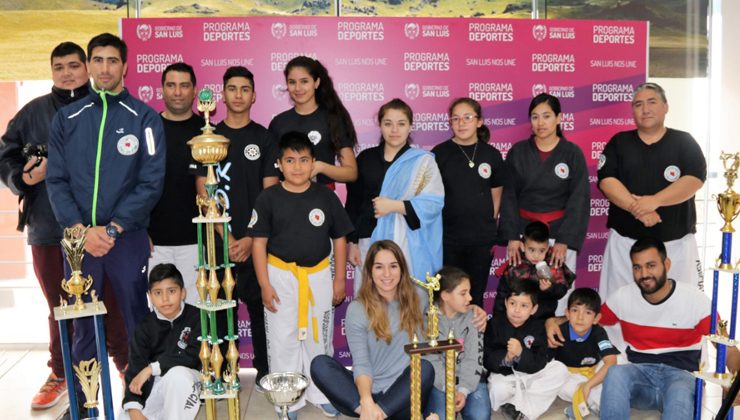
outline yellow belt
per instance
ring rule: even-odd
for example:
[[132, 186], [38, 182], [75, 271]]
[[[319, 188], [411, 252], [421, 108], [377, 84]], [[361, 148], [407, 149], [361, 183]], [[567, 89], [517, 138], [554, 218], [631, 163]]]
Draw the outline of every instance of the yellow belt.
[[[584, 383], [579, 385], [579, 386], [572, 397], [572, 408], [574, 416], [578, 420], [582, 420], [582, 417], [580, 408], [583, 403], [587, 409], [588, 404], [584, 396], [583, 391], [583, 387]], [[568, 371], [573, 374], [579, 374], [584, 376], [589, 379], [590, 379], [595, 375], [596, 371], [596, 365], [592, 366], [586, 367], [568, 367]]]
[[[298, 281], [298, 340], [305, 340], [307, 336], [308, 318], [308, 314], [309, 304], [314, 307], [314, 298], [308, 280], [309, 274], [314, 274], [323, 270], [329, 267], [329, 258], [327, 257], [317, 264], [311, 267], [304, 267], [300, 266], [295, 263], [288, 263], [275, 256], [270, 254], [268, 257], [268, 264], [285, 271], [289, 271], [295, 276]], [[311, 318], [314, 342], [318, 342], [318, 323], [314, 314]]]

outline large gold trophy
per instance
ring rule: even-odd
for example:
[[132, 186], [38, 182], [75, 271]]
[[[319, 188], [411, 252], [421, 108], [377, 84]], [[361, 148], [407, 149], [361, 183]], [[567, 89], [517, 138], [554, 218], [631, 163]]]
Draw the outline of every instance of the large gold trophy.
[[[736, 347], [740, 342], [735, 339], [740, 267], [740, 261], [733, 265], [731, 258], [733, 228], [732, 223], [740, 212], [740, 195], [733, 190], [733, 184], [737, 178], [740, 165], [740, 153], [727, 153], [723, 152], [719, 155], [723, 163], [727, 187], [725, 191], [715, 196], [718, 210], [725, 223], [720, 230], [722, 234], [722, 242], [721, 255], [717, 258], [713, 272], [713, 285], [709, 335], [704, 336], [703, 343], [712, 342], [717, 348], [716, 365], [714, 372], [708, 370], [706, 364], [701, 365], [698, 372], [694, 372], [695, 376], [701, 380], [728, 388], [735, 378], [726, 371], [726, 362], [727, 346]], [[719, 291], [719, 280], [720, 272], [732, 273], [733, 277], [733, 286], [732, 301], [729, 330], [727, 320], [718, 320], [718, 314], [717, 307]], [[701, 407], [703, 386], [697, 386], [695, 405]]]
[[[112, 419], [114, 415], [105, 335], [103, 317], [107, 312], [104, 303], [98, 300], [95, 290], [89, 291], [93, 284], [92, 276], [85, 278], [82, 274], [82, 261], [84, 257], [87, 228], [66, 228], [64, 232], [64, 237], [61, 243], [71, 270], [70, 278], [61, 280], [62, 289], [75, 299], [74, 305], [70, 307], [65, 297], [60, 297], [60, 305], [54, 308], [54, 316], [59, 326], [64, 367], [71, 407], [70, 412], [72, 420], [79, 420], [80, 414], [76, 408], [77, 395], [73, 379], [73, 371], [80, 383], [85, 399], [84, 407], [88, 409], [87, 417], [98, 418], [97, 409], [98, 403], [97, 399], [98, 389], [102, 381], [105, 417]], [[87, 317], [93, 316], [95, 327], [97, 358], [81, 361], [78, 366], [73, 366], [67, 324], [68, 320]], [[84, 302], [83, 296], [88, 294], [91, 298], [90, 302]]]
[[[228, 252], [228, 229], [230, 218], [225, 209], [223, 200], [219, 200], [216, 195], [218, 183], [215, 174], [215, 166], [226, 157], [230, 141], [225, 137], [214, 133], [214, 128], [209, 122], [210, 113], [214, 111], [216, 106], [213, 91], [204, 88], [198, 95], [198, 110], [204, 113], [206, 124], [202, 129], [203, 133], [188, 142], [193, 158], [207, 168], [206, 187], [207, 196], [197, 196], [195, 199], [199, 209], [199, 215], [192, 220], [197, 226], [198, 248], [198, 273], [195, 284], [200, 298], [196, 306], [200, 309], [202, 336], [198, 339], [202, 342], [199, 357], [202, 363], [201, 378], [201, 397], [206, 400], [206, 416], [208, 420], [215, 420], [217, 416], [215, 403], [217, 399], [226, 399], [228, 404], [228, 415], [230, 420], [238, 420], [240, 416], [239, 392], [240, 388], [238, 373], [239, 354], [236, 344], [237, 336], [234, 332], [234, 309], [237, 303], [233, 298], [233, 291], [235, 284]], [[227, 310], [228, 335], [222, 339], [218, 337], [216, 321], [216, 311]], [[216, 258], [215, 227], [218, 223], [223, 229], [223, 254], [224, 264], [219, 267]], [[229, 342], [225, 359], [227, 363], [226, 369], [222, 371], [224, 359], [219, 345], [225, 340]], [[223, 282], [219, 283], [217, 272], [220, 268], [224, 269]], [[223, 287], [225, 299], [218, 299], [219, 291]], [[205, 224], [206, 238], [204, 245], [202, 230]], [[202, 208], [206, 208], [204, 216]]]
[[446, 340], [438, 341], [439, 329], [439, 308], [434, 303], [433, 294], [440, 289], [440, 275], [430, 276], [427, 272], [426, 283], [414, 278], [415, 283], [427, 291], [429, 298], [429, 304], [427, 312], [427, 334], [428, 342], [420, 343], [416, 334], [413, 338], [412, 344], [408, 344], [403, 348], [410, 356], [411, 379], [410, 383], [411, 391], [411, 420], [421, 420], [422, 416], [421, 397], [421, 358], [423, 354], [434, 353], [445, 353], [445, 420], [455, 420], [455, 404], [454, 400], [456, 380], [455, 370], [456, 354], [463, 348], [462, 344], [455, 339], [450, 329]]

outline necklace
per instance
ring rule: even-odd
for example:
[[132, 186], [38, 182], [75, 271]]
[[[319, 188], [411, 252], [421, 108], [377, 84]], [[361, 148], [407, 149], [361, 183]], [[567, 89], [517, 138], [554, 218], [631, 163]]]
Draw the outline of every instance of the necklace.
[[472, 157], [468, 157], [468, 156], [459, 143], [455, 143], [458, 147], [459, 149], [468, 161], [468, 165], [471, 169], [475, 166], [475, 162], [474, 162], [476, 151], [477, 153], [477, 148], [478, 142], [476, 141], [472, 155]]

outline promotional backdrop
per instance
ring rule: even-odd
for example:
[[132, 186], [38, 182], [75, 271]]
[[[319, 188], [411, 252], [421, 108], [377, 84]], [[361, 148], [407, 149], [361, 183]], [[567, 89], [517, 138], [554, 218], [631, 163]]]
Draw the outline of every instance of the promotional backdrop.
[[[607, 231], [605, 226], [609, 203], [596, 188], [596, 164], [605, 144], [616, 131], [634, 128], [630, 104], [634, 87], [646, 80], [648, 26], [646, 22], [440, 18], [234, 17], [230, 18], [182, 18], [122, 19], [122, 34], [129, 47], [126, 87], [136, 96], [160, 112], [163, 108], [160, 75], [167, 65], [181, 60], [194, 66], [199, 88], [210, 87], [220, 101], [213, 122], [221, 121], [226, 112], [221, 100], [223, 72], [230, 66], [242, 65], [254, 72], [257, 97], [251, 118], [267, 127], [272, 117], [291, 106], [282, 71], [287, 61], [300, 54], [318, 59], [327, 67], [337, 89], [351, 115], [363, 149], [378, 144], [377, 109], [384, 103], [398, 96], [414, 109], [413, 143], [427, 149], [451, 137], [446, 108], [455, 97], [466, 96], [478, 100], [483, 108], [483, 117], [492, 134], [491, 142], [505, 156], [512, 144], [530, 136], [527, 107], [532, 97], [545, 91], [560, 98], [563, 112], [561, 126], [566, 137], [581, 146], [589, 166], [592, 198], [588, 235], [578, 258], [576, 285], [597, 288]], [[350, 356], [344, 335], [344, 315], [351, 295], [336, 311], [335, 345], [336, 357], [349, 365]], [[240, 306], [239, 329], [242, 365], [251, 367], [252, 351], [247, 311]], [[490, 280], [485, 307], [490, 312], [497, 282]], [[499, 249], [491, 271], [501, 263], [505, 250]], [[353, 278], [349, 271], [347, 290], [350, 294]]]

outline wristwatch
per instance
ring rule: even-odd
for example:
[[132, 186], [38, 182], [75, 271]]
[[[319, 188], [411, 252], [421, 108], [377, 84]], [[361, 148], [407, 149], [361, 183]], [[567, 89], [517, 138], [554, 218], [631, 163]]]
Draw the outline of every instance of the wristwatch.
[[115, 239], [120, 235], [116, 227], [116, 226], [111, 223], [109, 223], [105, 228], [106, 234], [110, 237], [114, 239]]

